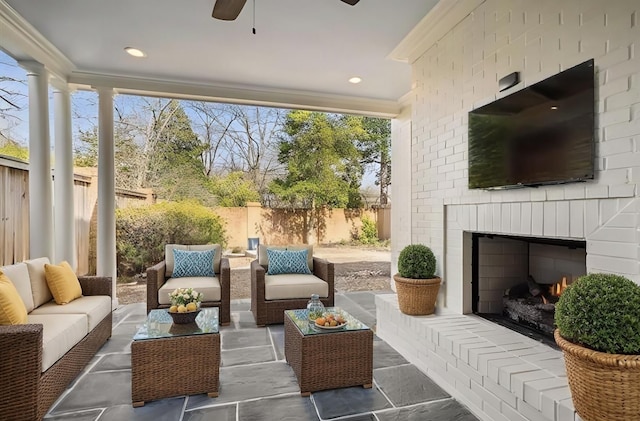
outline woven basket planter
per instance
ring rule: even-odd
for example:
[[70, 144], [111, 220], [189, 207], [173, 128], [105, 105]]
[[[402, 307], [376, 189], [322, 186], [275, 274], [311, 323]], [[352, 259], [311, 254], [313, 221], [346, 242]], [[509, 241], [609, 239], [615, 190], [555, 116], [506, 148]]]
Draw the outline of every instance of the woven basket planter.
[[441, 278], [437, 277], [429, 279], [419, 279], [405, 278], [396, 274], [394, 277], [397, 293], [400, 311], [405, 314], [412, 315], [426, 315], [433, 314], [435, 310], [435, 305], [441, 282]]
[[573, 402], [577, 412], [584, 421], [620, 420], [629, 421], [640, 421], [640, 355], [630, 355], [610, 354], [596, 351], [577, 345], [562, 338], [556, 328], [554, 334], [556, 342], [563, 352], [568, 380]]

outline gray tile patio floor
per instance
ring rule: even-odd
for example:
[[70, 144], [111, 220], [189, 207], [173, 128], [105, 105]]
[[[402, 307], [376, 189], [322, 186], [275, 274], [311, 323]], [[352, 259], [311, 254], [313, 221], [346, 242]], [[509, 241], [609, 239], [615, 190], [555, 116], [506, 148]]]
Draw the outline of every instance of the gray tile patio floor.
[[[478, 419], [387, 344], [374, 336], [374, 388], [355, 387], [317, 392], [308, 397], [301, 397], [295, 376], [284, 358], [284, 333], [282, 325], [257, 328], [247, 300], [237, 300], [232, 303], [232, 324], [221, 329], [220, 395], [216, 398], [209, 398], [205, 395], [184, 396], [149, 402], [139, 408], [132, 408], [131, 401], [130, 343], [133, 335], [146, 316], [145, 304], [133, 304], [121, 307], [115, 311], [113, 335], [47, 414], [46, 420], [102, 421], [121, 420], [144, 421], [172, 420], [185, 421], [207, 420], [224, 421], [342, 420], [357, 421], [425, 420], [436, 421], [472, 421]], [[337, 295], [335, 304], [375, 329], [375, 305], [373, 292], [352, 292]]]

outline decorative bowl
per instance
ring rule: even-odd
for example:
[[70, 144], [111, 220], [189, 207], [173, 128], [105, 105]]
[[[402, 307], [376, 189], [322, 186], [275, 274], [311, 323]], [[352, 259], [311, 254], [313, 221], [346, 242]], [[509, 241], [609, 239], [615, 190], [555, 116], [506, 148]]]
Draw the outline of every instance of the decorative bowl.
[[180, 313], [181, 312], [168, 312], [173, 319], [173, 323], [178, 324], [183, 324], [194, 323], [197, 316], [201, 310], [197, 308], [197, 310]]

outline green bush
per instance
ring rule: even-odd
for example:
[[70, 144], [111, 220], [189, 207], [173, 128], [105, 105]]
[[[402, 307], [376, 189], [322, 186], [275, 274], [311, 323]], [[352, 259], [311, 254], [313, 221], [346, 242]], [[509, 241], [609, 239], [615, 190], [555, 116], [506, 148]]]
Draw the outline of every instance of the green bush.
[[359, 237], [359, 241], [363, 244], [376, 244], [379, 242], [376, 222], [365, 216], [361, 220], [362, 224], [361, 233]]
[[569, 341], [594, 350], [602, 352], [620, 354], [640, 354], [640, 287], [632, 281], [622, 276], [610, 274], [595, 273], [580, 277], [563, 292], [556, 306], [555, 315], [555, 321], [561, 336]]
[[429, 279], [434, 277], [436, 268], [436, 259], [431, 249], [425, 245], [417, 244], [406, 246], [400, 253], [398, 260], [398, 270], [401, 277], [417, 279]]
[[130, 275], [143, 272], [146, 268], [164, 260], [164, 244], [220, 244], [224, 249], [225, 243], [225, 232], [222, 219], [211, 209], [193, 202], [164, 202], [148, 206], [120, 209], [116, 210], [116, 240], [118, 271], [120, 275]]

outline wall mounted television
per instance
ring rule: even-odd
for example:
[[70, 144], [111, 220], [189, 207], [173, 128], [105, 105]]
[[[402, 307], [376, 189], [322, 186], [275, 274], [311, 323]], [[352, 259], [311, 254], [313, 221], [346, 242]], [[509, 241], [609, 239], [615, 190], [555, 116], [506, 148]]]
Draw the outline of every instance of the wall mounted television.
[[469, 162], [468, 185], [470, 189], [501, 189], [583, 181], [594, 178], [594, 116], [595, 112], [594, 83], [594, 61], [591, 59], [542, 81], [469, 112], [468, 155]]

